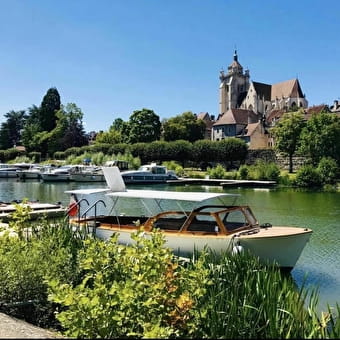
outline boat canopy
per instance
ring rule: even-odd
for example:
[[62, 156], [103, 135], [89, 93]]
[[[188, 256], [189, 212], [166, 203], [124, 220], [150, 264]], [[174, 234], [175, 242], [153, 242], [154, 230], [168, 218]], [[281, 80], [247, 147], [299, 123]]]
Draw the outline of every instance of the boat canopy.
[[158, 190], [129, 190], [121, 192], [110, 192], [105, 195], [122, 198], [131, 198], [150, 199], [173, 200], [178, 200], [199, 202], [204, 201], [210, 199], [217, 199], [227, 197], [236, 197], [240, 196], [236, 194], [220, 193], [193, 192], [164, 191]]
[[107, 188], [92, 188], [90, 189], [83, 189], [71, 190], [65, 191], [65, 193], [70, 194], [83, 195], [87, 195], [101, 193], [109, 192], [111, 190]]

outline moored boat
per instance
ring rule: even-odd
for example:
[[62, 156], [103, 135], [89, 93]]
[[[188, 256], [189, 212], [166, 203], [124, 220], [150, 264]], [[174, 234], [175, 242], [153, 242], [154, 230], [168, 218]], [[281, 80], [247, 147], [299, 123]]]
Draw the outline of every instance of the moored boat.
[[103, 173], [101, 167], [93, 166], [78, 166], [77, 169], [70, 174], [70, 179], [71, 181], [82, 182], [105, 182], [105, 178]]
[[[162, 231], [167, 245], [179, 256], [191, 256], [195, 250], [200, 251], [207, 247], [216, 252], [228, 251], [233, 252], [242, 250], [250, 252], [264, 262], [277, 263], [280, 267], [290, 270], [294, 267], [312, 233], [312, 229], [289, 226], [273, 226], [269, 224], [260, 224], [249, 206], [235, 204], [238, 196], [224, 193], [178, 192], [154, 190], [127, 190], [118, 168], [102, 168], [108, 185], [107, 189], [84, 189], [67, 191], [75, 200], [78, 210], [70, 222], [92, 228], [96, 235], [103, 239], [107, 239], [115, 233], [119, 234], [119, 242], [123, 244], [130, 244], [134, 242], [130, 235], [142, 227], [147, 238], [155, 227]], [[132, 201], [139, 203], [133, 205]]]
[[143, 165], [137, 170], [132, 170], [122, 171], [121, 175], [123, 179], [126, 184], [136, 184], [157, 183], [165, 183], [169, 180], [177, 180], [178, 178], [174, 172], [161, 165], [157, 165], [155, 162], [150, 164]]

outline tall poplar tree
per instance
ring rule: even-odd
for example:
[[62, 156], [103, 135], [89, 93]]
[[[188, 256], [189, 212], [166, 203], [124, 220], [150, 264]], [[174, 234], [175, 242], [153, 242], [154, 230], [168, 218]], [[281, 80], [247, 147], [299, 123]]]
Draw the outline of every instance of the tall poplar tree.
[[56, 112], [60, 110], [61, 106], [61, 103], [60, 96], [57, 89], [55, 88], [50, 88], [47, 92], [43, 98], [40, 109], [40, 117], [41, 131], [48, 131], [48, 132], [52, 130], [56, 127], [56, 123], [57, 119]]

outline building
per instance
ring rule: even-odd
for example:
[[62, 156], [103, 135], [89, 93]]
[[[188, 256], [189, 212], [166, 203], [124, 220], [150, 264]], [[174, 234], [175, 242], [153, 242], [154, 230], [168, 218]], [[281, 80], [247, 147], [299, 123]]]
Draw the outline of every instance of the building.
[[[270, 147], [268, 139], [267, 122], [267, 118], [276, 119], [278, 112], [282, 113], [295, 108], [308, 108], [308, 103], [299, 83], [298, 79], [293, 79], [274, 84], [267, 84], [258, 82], [250, 81], [249, 69], [244, 71], [238, 60], [237, 50], [235, 51], [232, 62], [228, 67], [227, 74], [222, 70], [220, 71], [219, 102], [219, 115], [216, 122], [213, 124], [211, 136], [212, 140], [219, 140], [224, 138], [233, 137], [241, 138], [247, 141], [250, 148], [266, 148]], [[258, 123], [255, 129], [250, 124]]]

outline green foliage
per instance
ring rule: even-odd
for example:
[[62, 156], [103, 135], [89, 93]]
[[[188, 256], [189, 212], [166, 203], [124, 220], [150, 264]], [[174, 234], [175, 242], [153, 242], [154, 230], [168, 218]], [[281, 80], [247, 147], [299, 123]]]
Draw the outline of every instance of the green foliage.
[[322, 157], [330, 157], [336, 160], [339, 166], [340, 162], [340, 118], [333, 113], [321, 113], [313, 115], [311, 119], [308, 122], [302, 133], [301, 144], [301, 149], [303, 153], [311, 158], [314, 166], [316, 166]]
[[265, 267], [261, 264], [258, 259], [245, 252], [234, 256], [224, 254], [221, 259], [211, 252], [205, 259], [204, 266], [209, 269], [211, 285], [206, 286], [207, 291], [197, 308], [206, 311], [203, 318], [201, 318], [198, 332], [194, 334], [194, 338], [217, 339], [286, 339], [328, 338], [340, 332], [339, 309], [333, 316], [330, 312], [320, 315], [317, 311], [317, 292], [311, 291], [309, 303], [307, 299], [307, 290], [302, 286], [298, 291], [292, 278], [285, 275], [275, 266]]
[[26, 117], [26, 113], [24, 110], [18, 111], [14, 111], [12, 110], [4, 115], [5, 122], [1, 123], [0, 132], [0, 149], [8, 149], [14, 146], [19, 144], [21, 141], [21, 132], [24, 126]]
[[130, 144], [137, 143], [141, 142], [142, 143], [155, 141], [160, 139], [161, 129], [161, 125], [160, 121], [159, 116], [155, 114], [153, 110], [144, 108], [141, 110], [137, 110], [133, 112], [129, 119], [128, 126], [129, 135], [128, 136], [128, 141]]
[[293, 173], [293, 164], [292, 157], [299, 146], [301, 133], [305, 124], [303, 114], [300, 112], [288, 113], [284, 114], [275, 127], [271, 129], [271, 133], [272, 133], [275, 139], [275, 149], [289, 156], [290, 163], [289, 166], [289, 172]]
[[197, 319], [198, 314], [194, 307], [204, 294], [207, 283], [207, 270], [202, 268], [202, 261], [199, 261], [189, 268], [179, 266], [170, 250], [164, 246], [164, 240], [160, 231], [153, 232], [150, 239], [145, 237], [143, 232], [139, 231], [131, 236], [136, 243], [130, 247], [117, 244], [117, 235], [111, 238], [108, 242], [96, 241], [87, 241], [87, 246], [80, 256], [80, 268], [85, 275], [79, 285], [63, 284], [57, 280], [50, 281], [50, 300], [63, 306], [63, 311], [57, 314], [58, 319], [66, 330], [66, 336], [80, 338], [154, 337], [154, 338], [190, 335], [198, 328]]
[[217, 166], [212, 168], [208, 168], [207, 171], [208, 176], [209, 174], [209, 178], [214, 179], [224, 179], [226, 176], [226, 171], [224, 167], [220, 164], [217, 164]]
[[256, 161], [254, 165], [246, 166], [248, 165], [242, 165], [239, 170], [238, 172], [238, 176], [240, 179], [261, 180], [267, 180], [278, 181], [280, 177], [280, 170], [276, 163], [272, 162], [266, 162], [260, 159]]
[[174, 161], [166, 161], [162, 163], [162, 164], [167, 167], [168, 170], [174, 170], [177, 176], [182, 177], [185, 173], [185, 172], [182, 166], [176, 162]]
[[39, 118], [40, 127], [40, 131], [46, 131], [48, 132], [53, 130], [56, 126], [57, 119], [56, 112], [60, 110], [61, 106], [60, 96], [56, 88], [50, 88], [48, 90], [43, 98], [40, 108]]
[[237, 161], [244, 161], [247, 155], [248, 149], [248, 147], [246, 143], [238, 138], [227, 138], [220, 141], [215, 142], [216, 144], [216, 161], [230, 162]]
[[246, 165], [241, 165], [239, 169], [239, 178], [242, 180], [246, 180], [248, 179], [249, 171], [249, 167]]
[[335, 160], [329, 157], [323, 157], [320, 161], [318, 165], [317, 170], [319, 173], [321, 181], [324, 184], [335, 184], [339, 175], [339, 169]]
[[54, 315], [56, 306], [47, 301], [47, 285], [45, 281], [49, 277], [57, 278], [62, 282], [77, 282], [79, 275], [77, 261], [77, 254], [83, 243], [81, 239], [75, 238], [72, 229], [64, 222], [55, 220], [53, 224], [48, 224], [46, 220], [37, 221], [36, 224], [30, 223], [28, 230], [24, 230], [20, 221], [24, 220], [27, 227], [25, 219], [26, 212], [17, 210], [16, 221], [13, 227], [19, 231], [23, 237], [18, 238], [13, 235], [13, 230], [9, 229], [0, 236], [0, 291], [1, 311], [42, 327], [58, 327]]
[[204, 138], [204, 134], [206, 126], [203, 120], [199, 119], [190, 111], [188, 111], [169, 119], [163, 123], [163, 137], [165, 141], [186, 140], [192, 142], [199, 140]]
[[321, 180], [320, 175], [317, 169], [311, 165], [304, 165], [298, 170], [296, 174], [295, 183], [297, 186], [304, 187], [317, 187], [321, 186]]

